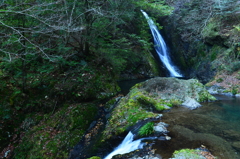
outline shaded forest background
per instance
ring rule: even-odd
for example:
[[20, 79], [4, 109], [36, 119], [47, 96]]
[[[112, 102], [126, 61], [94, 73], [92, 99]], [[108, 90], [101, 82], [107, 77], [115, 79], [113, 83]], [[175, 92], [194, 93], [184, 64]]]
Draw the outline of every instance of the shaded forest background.
[[[71, 148], [78, 142], [98, 113], [98, 107], [99, 101], [113, 96], [120, 91], [116, 81], [121, 79], [121, 75], [127, 72], [133, 73], [138, 72], [140, 67], [144, 64], [150, 70], [153, 77], [161, 74], [154, 64], [151, 53], [153, 46], [147, 22], [140, 11], [142, 9], [149, 13], [156, 21], [162, 18], [169, 18], [168, 24], [174, 27], [173, 43], [177, 55], [182, 66], [186, 68], [191, 67], [197, 70], [201, 66], [200, 61], [220, 59], [215, 67], [227, 62], [232, 64], [220, 69], [233, 73], [239, 69], [240, 47], [239, 32], [240, 34], [239, 11], [240, 2], [236, 0], [208, 0], [203, 3], [199, 1], [179, 0], [180, 1], [168, 0], [164, 1], [160, 0], [84, 0], [80, 1], [74, 0], [46, 0], [42, 1], [36, 0], [5, 0], [0, 2], [0, 115], [0, 136], [2, 155], [9, 149], [14, 150], [11, 155], [17, 158], [47, 158], [66, 158]], [[186, 49], [180, 44], [192, 42], [198, 49]], [[224, 51], [220, 54], [222, 47]]]

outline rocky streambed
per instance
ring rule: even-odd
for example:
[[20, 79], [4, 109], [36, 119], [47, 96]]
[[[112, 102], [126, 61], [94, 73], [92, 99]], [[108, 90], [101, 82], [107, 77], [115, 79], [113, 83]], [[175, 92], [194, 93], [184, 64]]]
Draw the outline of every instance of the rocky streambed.
[[[119, 141], [118, 137], [122, 134], [126, 134], [127, 132], [132, 131], [135, 135], [135, 139], [140, 138], [138, 134], [139, 129], [145, 124], [150, 121], [155, 121], [155, 131], [152, 135], [158, 138], [159, 141], [166, 140], [166, 143], [170, 138], [166, 132], [159, 130], [158, 134], [156, 129], [166, 129], [158, 127], [161, 122], [160, 114], [167, 111], [171, 110], [172, 107], [180, 106], [187, 109], [191, 110], [201, 106], [200, 102], [211, 101], [216, 99], [211, 95], [208, 92], [202, 84], [197, 80], [193, 79], [185, 80], [174, 78], [156, 77], [137, 84], [131, 88], [130, 92], [126, 96], [122, 97], [116, 106], [106, 105], [105, 108], [107, 113], [107, 122], [105, 128], [99, 141], [100, 145], [103, 145], [112, 141]], [[157, 153], [153, 156], [151, 146], [146, 145], [148, 152], [145, 148], [145, 152], [147, 152], [140, 155], [143, 157], [145, 153], [149, 158], [149, 152], [152, 157], [160, 157]], [[130, 153], [132, 157], [139, 157], [134, 152]], [[130, 158], [129, 154], [126, 154], [127, 156], [124, 155], [125, 158]], [[98, 156], [103, 157], [102, 153], [98, 153]], [[117, 146], [118, 145], [113, 145], [112, 149]], [[150, 142], [152, 146], [155, 142]]]
[[[183, 157], [190, 156], [195, 159], [213, 159], [215, 155], [220, 159], [239, 159], [239, 130], [238, 123], [239, 119], [238, 115], [240, 112], [238, 98], [229, 97], [230, 99], [222, 101], [223, 98], [216, 98], [209, 93], [204, 86], [195, 79], [185, 80], [174, 78], [160, 78], [153, 78], [137, 84], [131, 88], [130, 92], [125, 96], [114, 99], [103, 106], [105, 110], [107, 121], [105, 127], [97, 141], [95, 142], [99, 147], [98, 152], [91, 154], [103, 158], [117, 147], [123, 141], [128, 132], [132, 132], [134, 135], [132, 140], [142, 142], [140, 150], [136, 150], [129, 153], [116, 155], [115, 154], [110, 158], [117, 159], [123, 159], [127, 158], [136, 159], [144, 158], [149, 159], [168, 159], [172, 157], [176, 159]], [[142, 137], [139, 132], [143, 125], [150, 122], [154, 122], [154, 132], [146, 137], [152, 137], [151, 140], [141, 139]]]

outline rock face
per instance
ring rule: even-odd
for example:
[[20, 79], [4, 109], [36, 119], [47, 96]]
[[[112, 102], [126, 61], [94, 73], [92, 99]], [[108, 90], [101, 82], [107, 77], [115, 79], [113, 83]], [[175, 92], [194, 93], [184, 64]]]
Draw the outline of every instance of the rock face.
[[159, 18], [160, 24], [164, 26], [162, 32], [165, 33], [164, 39], [165, 38], [173, 56], [182, 68], [179, 68], [191, 78], [197, 78], [203, 83], [207, 83], [213, 79], [215, 75], [223, 69], [232, 71], [236, 71], [235, 69], [239, 59], [229, 56], [239, 54], [239, 39], [240, 31], [234, 26], [238, 26], [239, 22], [239, 15], [225, 13], [229, 11], [240, 10], [235, 8], [240, 7], [238, 1], [232, 2], [231, 9], [225, 10], [224, 16], [225, 20], [221, 20], [223, 16], [218, 13], [221, 10], [215, 9], [219, 5], [210, 0], [165, 0], [166, 3], [174, 8], [173, 14], [167, 17]]

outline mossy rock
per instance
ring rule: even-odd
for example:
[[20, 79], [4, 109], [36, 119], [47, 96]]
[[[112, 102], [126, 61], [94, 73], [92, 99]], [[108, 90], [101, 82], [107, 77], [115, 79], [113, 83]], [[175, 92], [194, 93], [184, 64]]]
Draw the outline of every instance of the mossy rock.
[[195, 79], [184, 80], [175, 78], [157, 77], [159, 78], [155, 78], [148, 80], [142, 84], [142, 87], [140, 87], [141, 91], [145, 91], [151, 96], [156, 98], [157, 99], [161, 99], [169, 102], [173, 105], [172, 101], [178, 101], [178, 103], [180, 103], [184, 102], [187, 98], [191, 98], [197, 100], [195, 101], [201, 102], [216, 99], [211, 95], [209, 94], [204, 85], [197, 80]]
[[156, 77], [158, 78], [153, 78], [141, 83], [135, 85], [131, 89], [128, 95], [120, 100], [119, 104], [111, 111], [111, 116], [108, 120], [106, 127], [103, 134], [103, 141], [110, 138], [114, 135], [118, 135], [126, 131], [130, 127], [136, 124], [138, 121], [150, 118], [154, 118], [158, 116], [157, 111], [160, 112], [166, 109], [170, 109], [173, 105], [181, 105], [186, 99], [190, 98], [194, 99], [199, 102], [201, 102], [216, 99], [208, 93], [203, 84], [194, 79], [186, 80], [182, 80], [175, 78], [170, 78]]
[[204, 159], [206, 158], [201, 155], [199, 155], [200, 151], [201, 150], [187, 149], [183, 149], [181, 150], [175, 151], [173, 155], [173, 158], [171, 159]]
[[[145, 106], [138, 100], [140, 97], [144, 97], [142, 93], [137, 91], [137, 88], [134, 88], [127, 97], [122, 98], [120, 102], [117, 107], [115, 107], [111, 113], [111, 117], [110, 117], [106, 126], [106, 128], [103, 134], [104, 134], [103, 140], [108, 139], [113, 135], [118, 135], [122, 133], [127, 130], [127, 128], [134, 125], [140, 120], [142, 120], [148, 118], [156, 117], [158, 115], [154, 113], [147, 110]], [[153, 104], [151, 102], [150, 100], [149, 104]]]

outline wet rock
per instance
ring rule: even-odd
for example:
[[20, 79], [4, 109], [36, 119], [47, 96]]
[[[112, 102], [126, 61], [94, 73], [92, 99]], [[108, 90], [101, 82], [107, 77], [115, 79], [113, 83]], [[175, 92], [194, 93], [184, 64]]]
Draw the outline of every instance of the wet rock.
[[167, 124], [163, 122], [159, 122], [156, 126], [154, 126], [155, 135], [156, 133], [158, 137], [158, 134], [164, 134], [168, 133], [168, 131], [166, 127], [168, 127], [168, 124]]
[[238, 151], [240, 151], [240, 141], [236, 141], [238, 142], [233, 142], [232, 147]]
[[163, 158], [159, 155], [154, 153], [156, 152], [154, 151], [156, 150], [152, 149], [152, 144], [147, 144], [142, 148], [144, 149], [136, 150], [134, 151], [126, 154], [118, 155], [113, 156], [112, 159], [161, 159]]
[[201, 106], [201, 104], [196, 101], [196, 100], [191, 98], [187, 98], [185, 101], [185, 102], [182, 103], [182, 106], [184, 106], [192, 110], [197, 108]]
[[175, 157], [173, 158], [169, 158], [172, 159], [190, 159], [188, 158], [197, 159], [216, 159], [216, 157], [212, 155], [210, 151], [203, 145], [200, 146], [202, 147], [195, 149], [184, 149], [175, 151], [173, 156]]
[[160, 119], [163, 115], [162, 114], [158, 114], [156, 118], [156, 119]]
[[197, 101], [197, 102], [201, 102], [210, 100], [214, 100], [215, 98], [208, 93], [206, 89], [198, 80], [194, 79], [185, 80], [174, 78], [156, 77], [158, 78], [153, 78], [146, 81], [142, 83], [139, 87], [140, 90], [145, 91], [151, 95], [158, 96], [156, 97], [166, 100], [173, 101], [180, 101], [181, 103], [186, 101], [187, 99], [191, 98]]
[[171, 158], [169, 159], [206, 159], [205, 157], [199, 154], [198, 155], [199, 151], [198, 150], [188, 149], [181, 149], [183, 150], [175, 151], [173, 156], [175, 157]]
[[217, 95], [216, 94], [220, 95], [231, 96], [235, 96], [230, 92], [226, 92], [226, 89], [220, 86], [214, 85], [212, 86], [207, 88], [208, 92], [211, 94]]
[[232, 130], [224, 130], [223, 133], [223, 137], [227, 139], [233, 140], [234, 141], [240, 141], [240, 132], [239, 132]]
[[215, 85], [212, 86], [207, 88], [208, 92], [211, 94], [220, 94], [224, 92], [225, 90], [223, 87]]

